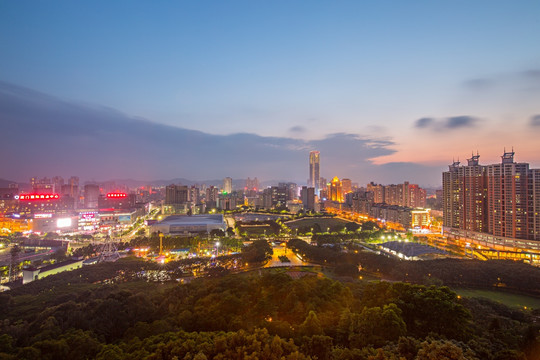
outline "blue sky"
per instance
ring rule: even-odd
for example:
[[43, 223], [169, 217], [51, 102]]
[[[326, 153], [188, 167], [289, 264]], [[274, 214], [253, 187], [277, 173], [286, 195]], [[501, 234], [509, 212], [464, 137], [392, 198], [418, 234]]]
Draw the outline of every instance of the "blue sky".
[[[221, 136], [247, 133], [256, 136], [295, 140], [309, 147], [337, 133], [355, 136], [363, 141], [384, 143], [385, 151], [355, 155], [370, 164], [373, 177], [389, 176], [381, 182], [400, 181], [398, 174], [383, 172], [383, 164], [410, 163], [431, 169], [423, 183], [432, 184], [440, 175], [440, 170], [455, 157], [465, 158], [473, 150], [479, 150], [485, 163], [497, 161], [504, 147], [515, 146], [518, 160], [540, 165], [536, 140], [540, 129], [532, 119], [540, 113], [540, 2], [536, 1], [223, 1], [0, 1], [0, 80], [8, 84], [25, 88], [74, 104], [109, 107], [131, 118], [143, 118], [149, 122]], [[353, 170], [348, 157], [326, 158], [328, 177], [337, 176], [369, 181], [366, 170]], [[304, 181], [308, 173], [289, 169], [291, 180]], [[216, 167], [215, 175], [192, 168], [194, 178], [202, 176], [224, 177]], [[275, 178], [287, 178], [288, 172], [276, 166]], [[166, 170], [153, 169], [156, 177], [170, 176]], [[418, 126], [418, 119], [430, 118], [429, 126]], [[20, 169], [8, 168], [9, 172], [16, 172], [25, 177]]]

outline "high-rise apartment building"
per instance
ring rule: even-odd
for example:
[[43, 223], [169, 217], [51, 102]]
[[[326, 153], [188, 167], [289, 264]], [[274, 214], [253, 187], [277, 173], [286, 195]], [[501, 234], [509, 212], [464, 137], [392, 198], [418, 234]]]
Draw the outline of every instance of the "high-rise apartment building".
[[62, 185], [61, 189], [61, 193], [64, 195], [69, 196], [75, 199], [78, 198], [79, 192], [79, 187], [78, 189], [79, 183], [79, 178], [77, 177], [72, 176], [68, 180], [66, 184]]
[[215, 208], [217, 205], [218, 198], [218, 194], [219, 192], [217, 187], [211, 186], [206, 189], [205, 199], [206, 207], [210, 209], [211, 208]]
[[529, 169], [528, 184], [528, 221], [527, 219], [528, 225], [528, 238], [531, 239], [540, 240], [540, 169]]
[[248, 177], [246, 181], [246, 188], [245, 190], [253, 191], [257, 192], [258, 191], [260, 187], [259, 182], [257, 178], [251, 179]]
[[486, 188], [485, 167], [479, 164], [479, 155], [477, 154], [468, 159], [468, 164], [465, 166], [461, 166], [459, 161], [455, 161], [449, 167], [449, 171], [443, 174], [443, 219], [445, 226], [466, 230], [479, 232], [483, 232], [487, 231], [486, 206]]
[[345, 178], [341, 180], [343, 193], [345, 197], [345, 195], [352, 192], [352, 183], [351, 179], [347, 179]]
[[371, 182], [371, 183], [367, 184], [367, 191], [373, 193], [373, 202], [376, 203], [384, 203], [385, 201], [385, 187], [382, 185]]
[[200, 202], [200, 190], [197, 186], [193, 185], [188, 189], [188, 201], [189, 201], [193, 204], [199, 204]]
[[84, 187], [84, 207], [87, 209], [96, 209], [98, 208], [98, 204], [100, 191], [99, 185], [95, 184], [86, 184]]
[[301, 191], [301, 199], [303, 207], [304, 210], [309, 211], [314, 211], [315, 209], [315, 195], [314, 188], [312, 187], [302, 186]]
[[527, 213], [528, 183], [527, 179], [529, 171], [529, 163], [514, 163], [514, 152], [504, 152], [501, 163], [486, 166], [487, 187], [488, 223], [488, 232], [494, 235], [498, 236], [524, 239], [528, 238], [527, 229]]
[[403, 207], [418, 208], [425, 208], [426, 204], [426, 190], [420, 187], [416, 184], [411, 184], [407, 181], [401, 184], [382, 185], [373, 183], [367, 184], [367, 191], [373, 193], [373, 203], [384, 203], [390, 205], [395, 205]]
[[425, 208], [426, 206], [426, 201], [427, 195], [426, 190], [420, 187], [416, 184], [409, 184], [408, 189], [408, 202], [407, 206], [409, 207], [416, 208]]
[[309, 155], [309, 177], [308, 186], [315, 188], [315, 194], [318, 194], [321, 188], [320, 179], [320, 151], [311, 151]]
[[54, 193], [54, 185], [51, 179], [50, 179], [46, 177], [40, 179], [36, 177], [34, 177], [30, 179], [30, 183], [33, 192], [43, 194], [50, 194]]
[[62, 189], [62, 187], [64, 184], [64, 179], [60, 176], [56, 176], [52, 178], [53, 190], [54, 193], [61, 193]]
[[514, 152], [505, 152], [502, 157], [501, 163], [484, 166], [479, 165], [479, 155], [474, 155], [469, 159], [467, 165], [461, 166], [456, 162], [449, 166], [449, 170], [443, 173], [443, 219], [445, 228], [465, 230], [483, 233], [488, 233], [498, 237], [519, 239], [540, 240], [540, 215], [539, 211], [540, 169], [529, 169], [529, 163], [514, 163]]

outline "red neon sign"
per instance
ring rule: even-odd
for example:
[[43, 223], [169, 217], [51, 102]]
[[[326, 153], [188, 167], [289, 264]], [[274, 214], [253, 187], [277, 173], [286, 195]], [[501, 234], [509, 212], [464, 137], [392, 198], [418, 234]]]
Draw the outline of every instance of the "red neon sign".
[[22, 201], [26, 201], [45, 200], [54, 200], [59, 199], [59, 195], [57, 194], [23, 194], [19, 195], [19, 200]]
[[123, 198], [127, 197], [127, 194], [125, 193], [108, 193], [107, 196], [107, 198]]

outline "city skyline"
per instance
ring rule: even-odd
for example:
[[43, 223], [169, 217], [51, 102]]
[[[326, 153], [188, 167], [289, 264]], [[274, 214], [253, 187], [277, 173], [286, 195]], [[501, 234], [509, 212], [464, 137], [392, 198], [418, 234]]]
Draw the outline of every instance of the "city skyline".
[[540, 33], [540, 4], [534, 1], [475, 3], [466, 2], [364, 3], [348, 1], [332, 5], [319, 2], [256, 4], [240, 1], [228, 4], [168, 3], [119, 2], [97, 3], [0, 3], [0, 106], [0, 119], [5, 137], [0, 149], [11, 156], [0, 161], [3, 177], [17, 182], [38, 174], [42, 176], [78, 174], [87, 179], [133, 178], [143, 180], [189, 177], [198, 180], [220, 178], [228, 174], [241, 178], [256, 175], [265, 180], [305, 181], [305, 154], [313, 149], [321, 150], [322, 176], [354, 179], [358, 182], [396, 183], [406, 180], [426, 186], [440, 186], [440, 172], [454, 159], [479, 150], [487, 163], [496, 162], [502, 149], [514, 146], [520, 160], [540, 167], [536, 141], [540, 128], [540, 55], [536, 34]]

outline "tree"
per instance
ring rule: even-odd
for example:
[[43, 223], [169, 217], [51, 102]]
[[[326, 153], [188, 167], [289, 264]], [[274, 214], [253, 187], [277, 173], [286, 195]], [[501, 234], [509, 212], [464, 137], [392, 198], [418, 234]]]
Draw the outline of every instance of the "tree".
[[314, 311], [310, 311], [304, 322], [301, 325], [299, 330], [302, 335], [310, 337], [316, 335], [325, 335], [320, 322], [315, 312]]
[[335, 271], [336, 274], [341, 276], [345, 276], [356, 277], [358, 274], [358, 268], [359, 267], [354, 264], [347, 263], [343, 263], [336, 266]]
[[419, 360], [467, 360], [463, 353], [463, 350], [458, 346], [452, 342], [444, 340], [427, 340], [422, 343], [416, 359]]
[[369, 231], [378, 230], [379, 228], [379, 227], [376, 222], [371, 221], [367, 221], [362, 224], [362, 231]]
[[383, 307], [364, 308], [360, 314], [350, 314], [349, 327], [349, 341], [352, 347], [361, 348], [370, 345], [377, 347], [383, 346], [386, 341], [396, 340], [401, 336], [406, 335], [406, 326], [401, 316], [401, 310], [394, 304], [390, 304]]
[[21, 248], [17, 245], [15, 245], [11, 248], [10, 253], [11, 257], [13, 258], [17, 257], [20, 252], [21, 252]]

